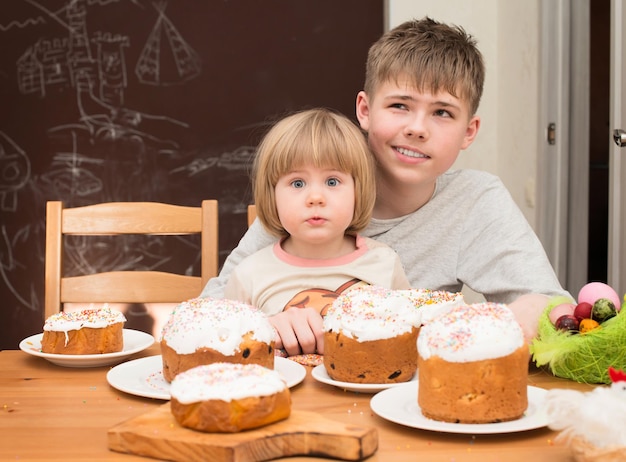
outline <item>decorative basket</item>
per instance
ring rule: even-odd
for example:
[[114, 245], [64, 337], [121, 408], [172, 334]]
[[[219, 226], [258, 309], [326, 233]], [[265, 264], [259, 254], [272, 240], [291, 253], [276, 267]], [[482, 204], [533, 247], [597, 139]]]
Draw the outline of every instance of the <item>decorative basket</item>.
[[562, 303], [572, 303], [570, 299], [563, 297], [555, 297], [550, 302], [540, 317], [537, 338], [532, 341], [530, 347], [532, 359], [537, 366], [548, 365], [551, 372], [558, 377], [570, 379], [577, 382], [595, 384], [601, 383], [610, 384], [611, 380], [608, 374], [609, 366], [626, 371], [626, 309], [622, 310], [614, 317], [602, 323], [600, 327], [583, 334], [564, 331], [556, 329], [548, 316], [551, 310], [556, 306]]

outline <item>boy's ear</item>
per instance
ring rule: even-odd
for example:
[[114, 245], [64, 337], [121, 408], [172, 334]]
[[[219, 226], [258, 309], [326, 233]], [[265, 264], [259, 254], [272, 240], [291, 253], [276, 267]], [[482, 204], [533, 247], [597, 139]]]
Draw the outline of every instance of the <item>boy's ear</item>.
[[467, 149], [472, 143], [476, 137], [480, 127], [481, 120], [479, 116], [474, 115], [470, 120], [467, 127], [466, 132], [463, 143], [461, 147], [462, 150]]
[[369, 127], [369, 102], [367, 94], [363, 91], [361, 91], [357, 94], [356, 101], [356, 116], [362, 129], [365, 131], [367, 131]]

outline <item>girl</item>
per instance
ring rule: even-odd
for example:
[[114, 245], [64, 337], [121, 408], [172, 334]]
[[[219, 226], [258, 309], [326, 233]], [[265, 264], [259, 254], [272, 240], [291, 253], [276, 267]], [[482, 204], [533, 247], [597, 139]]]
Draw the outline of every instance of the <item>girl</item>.
[[257, 217], [268, 232], [278, 238], [276, 242], [245, 258], [233, 271], [225, 288], [224, 297], [239, 300], [253, 305], [267, 313], [278, 334], [276, 345], [292, 356], [304, 351], [322, 353], [322, 318], [326, 309], [340, 293], [361, 284], [378, 285], [393, 289], [408, 289], [409, 284], [397, 254], [389, 246], [358, 234], [369, 223], [376, 197], [373, 159], [363, 135], [355, 124], [345, 117], [325, 109], [313, 109], [291, 115], [278, 122], [267, 134], [259, 146], [253, 169], [253, 186]]

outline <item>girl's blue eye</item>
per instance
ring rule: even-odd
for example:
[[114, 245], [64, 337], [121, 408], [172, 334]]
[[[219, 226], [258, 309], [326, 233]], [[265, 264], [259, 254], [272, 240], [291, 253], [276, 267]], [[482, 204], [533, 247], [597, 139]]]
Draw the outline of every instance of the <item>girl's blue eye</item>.
[[295, 180], [291, 183], [294, 188], [300, 188], [304, 187], [304, 181], [302, 180]]
[[327, 185], [333, 187], [338, 185], [339, 184], [339, 180], [336, 178], [329, 178], [327, 181]]

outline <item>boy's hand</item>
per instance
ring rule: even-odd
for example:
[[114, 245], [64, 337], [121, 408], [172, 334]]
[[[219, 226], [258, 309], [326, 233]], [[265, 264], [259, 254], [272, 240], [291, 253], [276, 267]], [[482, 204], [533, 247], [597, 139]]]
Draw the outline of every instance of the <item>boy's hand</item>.
[[521, 296], [513, 302], [509, 303], [508, 306], [513, 312], [524, 331], [525, 339], [529, 342], [537, 336], [539, 318], [548, 304], [549, 300], [548, 296], [540, 294], [527, 294]]
[[276, 349], [284, 349], [291, 356], [301, 354], [312, 354], [314, 353], [323, 354], [323, 323], [322, 318], [318, 312], [312, 308], [292, 308], [275, 315], [268, 317], [277, 332], [277, 336], [275, 346]]

